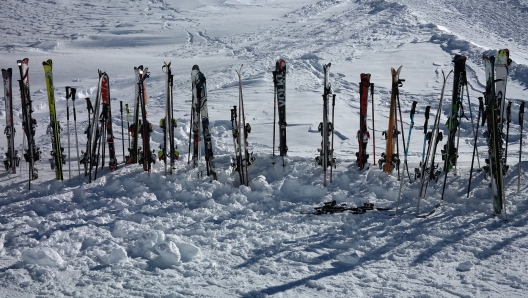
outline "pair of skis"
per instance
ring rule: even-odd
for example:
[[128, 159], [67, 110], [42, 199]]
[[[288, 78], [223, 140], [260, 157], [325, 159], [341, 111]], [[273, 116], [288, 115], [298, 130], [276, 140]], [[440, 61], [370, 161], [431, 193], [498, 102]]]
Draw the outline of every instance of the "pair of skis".
[[[117, 167], [117, 159], [115, 153], [114, 139], [112, 125], [110, 97], [110, 83], [107, 73], [99, 70], [99, 77], [98, 88], [94, 105], [93, 106], [89, 98], [86, 97], [88, 114], [88, 126], [85, 132], [87, 135], [86, 151], [82, 153], [83, 157], [80, 161], [84, 164], [85, 174], [89, 176], [89, 181], [97, 179], [97, 174], [100, 160], [101, 162], [101, 169], [104, 165], [105, 161], [105, 140], [108, 145], [109, 157], [109, 167], [110, 171], [114, 171]], [[93, 113], [93, 117], [89, 116]]]
[[[357, 159], [356, 164], [361, 171], [367, 163], [369, 156], [366, 152], [367, 145], [370, 138], [370, 135], [367, 129], [367, 117], [368, 97], [369, 87], [373, 95], [374, 85], [375, 84], [371, 84], [370, 81], [371, 73], [361, 73], [360, 76], [361, 82], [359, 83], [360, 103], [360, 128], [357, 133], [356, 137], [358, 141], [359, 146], [359, 150], [356, 154]], [[374, 117], [374, 113], [372, 116]]]
[[[125, 158], [127, 164], [133, 164], [138, 163], [142, 165], [144, 170], [150, 174], [151, 170], [152, 164], [155, 163], [156, 157], [154, 150], [151, 150], [150, 143], [150, 135], [153, 130], [153, 126], [148, 120], [146, 107], [147, 103], [146, 84], [146, 80], [149, 76], [148, 68], [145, 68], [141, 65], [137, 67], [134, 67], [136, 82], [135, 89], [134, 108], [133, 123], [128, 125], [128, 131], [132, 136], [132, 140], [128, 149], [129, 153]], [[139, 138], [140, 134], [142, 138], [142, 147], [139, 146]], [[126, 105], [127, 115], [127, 122], [129, 113], [128, 105]]]
[[[246, 123], [243, 97], [242, 82], [242, 69], [243, 65], [241, 65], [240, 69], [236, 71], [239, 81], [239, 103], [238, 116], [237, 113], [237, 106], [233, 106], [231, 110], [231, 116], [233, 140], [234, 144], [235, 156], [231, 164], [234, 171], [239, 173], [240, 184], [243, 185], [249, 186], [249, 178], [248, 167], [254, 163], [255, 159], [253, 156], [253, 152], [249, 152], [247, 139], [251, 131], [251, 127], [249, 123]], [[284, 146], [285, 144], [285, 126], [284, 127]], [[284, 72], [285, 70], [285, 63], [284, 65]], [[285, 113], [284, 115], [284, 122], [285, 120]], [[283, 110], [284, 114], [285, 110]], [[286, 125], [285, 121], [284, 125]]]
[[31, 181], [38, 178], [38, 170], [36, 167], [35, 163], [41, 159], [41, 150], [36, 145], [34, 137], [35, 135], [37, 122], [33, 117], [33, 110], [31, 97], [29, 83], [29, 58], [25, 58], [21, 60], [17, 60], [17, 64], [19, 68], [20, 74], [19, 87], [20, 87], [22, 110], [22, 122], [23, 130], [27, 140], [27, 146], [24, 150], [23, 156], [25, 160], [29, 165], [29, 171], [28, 188], [31, 188]]
[[[386, 173], [391, 173], [396, 167], [398, 171], [398, 181], [400, 178], [400, 169], [399, 148], [398, 137], [400, 133], [397, 127], [398, 118], [397, 117], [397, 103], [399, 105], [399, 89], [402, 85], [403, 80], [399, 78], [402, 67], [401, 65], [397, 70], [391, 67], [392, 85], [391, 98], [388, 128], [383, 134], [386, 142], [386, 149], [384, 153], [383, 152], [378, 163], [381, 170], [382, 170]], [[401, 116], [401, 109], [400, 114]]]
[[[332, 93], [331, 85], [329, 81], [329, 70], [331, 66], [331, 62], [327, 64], [323, 65], [324, 73], [324, 88], [322, 98], [323, 96], [323, 120], [319, 125], [318, 130], [321, 134], [322, 138], [321, 146], [318, 150], [320, 155], [315, 158], [317, 164], [323, 167], [323, 185], [327, 187], [327, 169], [330, 167], [329, 181], [332, 182], [333, 170], [336, 161], [333, 155], [334, 147], [333, 149], [334, 139], [334, 115], [335, 99], [336, 95]], [[332, 98], [332, 118], [329, 122], [329, 116], [330, 110], [329, 106], [330, 98]]]
[[[276, 66], [274, 71], [272, 72], [273, 76], [274, 86], [274, 115], [273, 138], [273, 157], [272, 164], [275, 165], [275, 137], [276, 123], [279, 127], [279, 154], [282, 158], [282, 166], [285, 167], [285, 161], [284, 159], [287, 153], [288, 149], [286, 142], [286, 125], [287, 127], [286, 119], [286, 61], [283, 59], [281, 59], [276, 62]], [[276, 115], [277, 107], [278, 105], [279, 119], [278, 124], [276, 121]]]
[[[166, 92], [165, 115], [160, 121], [160, 126], [163, 132], [163, 142], [158, 153], [158, 160], [164, 160], [165, 168], [165, 174], [172, 174], [175, 164], [175, 160], [179, 160], [179, 152], [177, 151], [177, 147], [174, 142], [174, 130], [177, 126], [177, 122], [173, 115], [173, 75], [171, 69], [171, 61], [167, 65], [166, 61], [161, 69], [167, 74], [166, 83]], [[169, 165], [169, 171], [167, 169]]]
[[17, 150], [15, 148], [15, 144], [14, 140], [16, 131], [14, 126], [13, 113], [12, 86], [12, 69], [11, 68], [7, 69], [2, 69], [2, 74], [4, 89], [5, 108], [6, 114], [6, 126], [4, 130], [8, 141], [8, 149], [5, 155], [4, 164], [6, 171], [10, 171], [12, 174], [16, 174], [16, 169], [20, 163], [20, 157]]
[[502, 136], [502, 132], [504, 124], [505, 98], [508, 69], [511, 62], [508, 49], [498, 50], [497, 59], [497, 66], [495, 70], [495, 57], [483, 55], [484, 65], [485, 63], [486, 79], [485, 106], [482, 126], [487, 121], [487, 131], [485, 134], [488, 144], [488, 148], [489, 158], [485, 160], [487, 164], [484, 168], [491, 179], [493, 209], [495, 215], [501, 214], [505, 206], [504, 174], [508, 168], [506, 162], [504, 143]]
[[206, 168], [206, 174], [213, 180], [217, 180], [217, 176], [213, 151], [207, 103], [207, 95], [206, 78], [200, 70], [198, 65], [193, 65], [191, 73], [192, 95], [191, 120], [191, 128], [189, 140], [189, 151], [190, 153], [191, 140], [193, 144], [192, 163], [193, 168], [197, 168], [199, 178], [202, 174], [200, 163], [200, 150], [199, 146], [200, 138], [200, 129], [203, 134]]

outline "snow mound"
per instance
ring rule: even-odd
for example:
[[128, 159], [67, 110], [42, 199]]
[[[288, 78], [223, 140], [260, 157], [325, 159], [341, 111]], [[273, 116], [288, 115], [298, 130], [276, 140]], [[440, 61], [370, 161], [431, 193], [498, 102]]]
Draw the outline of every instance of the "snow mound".
[[36, 264], [41, 266], [54, 267], [58, 267], [62, 266], [65, 262], [64, 261], [57, 251], [51, 248], [47, 247], [43, 247], [41, 248], [33, 249], [29, 249], [23, 252], [22, 256], [22, 260], [27, 264]]
[[466, 272], [471, 270], [473, 266], [472, 262], [470, 261], [466, 261], [461, 263], [460, 263], [456, 269], [457, 271]]
[[198, 257], [200, 253], [200, 249], [196, 246], [188, 243], [177, 242], [176, 244], [179, 250], [182, 262], [189, 262]]
[[128, 258], [127, 253], [123, 247], [118, 247], [114, 249], [113, 249], [109, 256], [108, 257], [108, 264], [113, 265], [111, 264], [116, 264], [123, 263], [128, 261]]
[[162, 243], [156, 245], [155, 250], [159, 253], [160, 259], [157, 263], [162, 263], [167, 266], [176, 265], [180, 265], [181, 263], [181, 256], [180, 251], [175, 243], [171, 241], [166, 242]]

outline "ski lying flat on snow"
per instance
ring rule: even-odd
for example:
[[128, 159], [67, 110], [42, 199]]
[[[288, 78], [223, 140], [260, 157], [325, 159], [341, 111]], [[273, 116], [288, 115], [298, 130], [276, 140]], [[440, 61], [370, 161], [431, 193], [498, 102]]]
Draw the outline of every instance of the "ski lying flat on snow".
[[351, 211], [350, 214], [363, 214], [370, 210], [385, 211], [393, 210], [390, 208], [375, 207], [375, 205], [367, 202], [362, 205], [364, 206], [352, 207], [347, 207], [347, 203], [337, 204], [336, 200], [334, 200], [329, 202], [325, 202], [323, 206], [318, 207], [314, 207], [315, 212], [305, 213], [308, 214], [312, 214], [317, 215], [328, 214], [341, 213], [345, 211]]

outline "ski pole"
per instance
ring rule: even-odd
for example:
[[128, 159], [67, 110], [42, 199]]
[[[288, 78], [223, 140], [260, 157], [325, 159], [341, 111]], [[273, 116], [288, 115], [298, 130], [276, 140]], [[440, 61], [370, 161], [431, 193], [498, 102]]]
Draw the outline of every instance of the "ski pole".
[[79, 177], [81, 176], [80, 167], [80, 158], [78, 140], [77, 130], [76, 121], [76, 114], [75, 101], [76, 89], [74, 88], [70, 88], [70, 90], [72, 101], [73, 110], [74, 126], [75, 135], [76, 145], [77, 159], [78, 169], [78, 173]]
[[274, 71], [271, 73], [273, 74], [274, 88], [274, 110], [273, 129], [273, 143], [272, 148], [273, 146], [272, 153], [272, 165], [276, 164], [275, 163], [275, 149], [276, 129], [276, 115], [277, 97], [276, 78], [276, 72]]
[[190, 164], [191, 152], [191, 142], [193, 142], [193, 136], [192, 132], [193, 128], [193, 120], [195, 107], [194, 106], [194, 97], [193, 95], [193, 100], [191, 108], [190, 128], [189, 136], [188, 149], [188, 164]]
[[[402, 114], [401, 109], [399, 94], [399, 87], [402, 87], [402, 82], [406, 81], [404, 79], [400, 79], [398, 82], [398, 86], [396, 94], [397, 103], [398, 105], [398, 109], [400, 120], [401, 133], [402, 137], [401, 136], [404, 153], [406, 154], [407, 151], [405, 143], [405, 138], [404, 131]], [[407, 170], [409, 181], [411, 181], [411, 178], [407, 163], [405, 157], [404, 162], [404, 171]], [[413, 108], [410, 113], [414, 113], [416, 102], [413, 102]], [[398, 157], [399, 159], [399, 145], [397, 144]], [[396, 123], [398, 122], [396, 116]], [[399, 170], [399, 164], [398, 166], [398, 172]], [[398, 173], [398, 177], [400, 176]], [[412, 125], [411, 128], [412, 130]]]
[[471, 166], [470, 175], [468, 183], [468, 188], [467, 197], [466, 195], [467, 199], [469, 196], [471, 185], [472, 176], [474, 163], [475, 153], [478, 152], [477, 149], [477, 144], [478, 128], [479, 128], [478, 124], [480, 121], [481, 114], [483, 114], [484, 107], [483, 102], [483, 98], [479, 96], [479, 110], [477, 120], [477, 127], [475, 132], [474, 130], [474, 148], [472, 158]]
[[373, 138], [372, 136], [373, 144], [373, 165], [376, 165], [376, 161], [375, 156], [376, 156], [375, 151], [375, 133], [374, 122], [375, 124], [374, 117], [374, 83], [370, 83], [371, 92], [372, 104], [372, 128]]
[[[461, 92], [459, 100], [458, 100], [456, 104], [460, 106], [456, 108], [459, 113], [457, 126], [461, 125], [459, 124], [463, 116], [467, 119], [464, 114], [463, 112], [462, 101], [461, 99], [463, 98], [464, 89], [462, 89]], [[460, 136], [461, 128], [457, 129], [457, 143], [455, 149], [455, 154], [454, 171], [454, 175], [458, 174], [457, 173], [458, 155], [458, 153]], [[468, 108], [471, 110], [471, 107]]]
[[523, 124], [524, 122], [523, 117], [524, 115], [525, 101], [521, 102], [519, 109], [519, 115], [520, 133], [519, 144], [520, 142], [519, 149], [519, 153], [518, 172], [518, 194], [520, 191], [520, 183], [521, 167], [521, 163], [522, 143], [523, 135], [522, 136], [523, 128]]
[[[468, 100], [468, 104], [470, 115], [472, 126], [472, 128], [474, 135], [478, 135], [476, 131], [478, 131], [478, 122], [480, 121], [477, 121], [477, 129], [475, 129], [475, 126], [473, 122], [473, 119], [471, 105], [469, 94], [468, 84], [466, 84], [466, 95]], [[479, 171], [481, 168], [479, 159], [479, 155], [478, 148], [476, 148], [477, 164], [478, 162]]]
[[507, 127], [506, 140], [504, 158], [504, 164], [507, 164], [507, 156], [508, 148], [509, 130], [511, 119], [511, 106], [512, 102], [510, 100], [506, 108], [507, 120]]
[[330, 183], [332, 183], [333, 171], [332, 169], [335, 167], [333, 152], [334, 150], [334, 118], [335, 102], [336, 94], [333, 94], [332, 101], [332, 132], [330, 156], [331, 156], [330, 167]]
[[128, 104], [125, 104], [125, 108], [127, 121], [127, 128], [128, 144], [130, 150], [130, 130], [129, 119], [130, 115], [129, 106]]
[[123, 103], [124, 102], [120, 101], [120, 111], [121, 119], [122, 137], [122, 145], [123, 159], [123, 163], [125, 163], [125, 150], [124, 137], [124, 133], [123, 116]]
[[69, 174], [68, 179], [71, 179], [71, 157], [70, 146], [70, 138], [69, 111], [69, 105], [68, 100], [70, 97], [71, 96], [70, 91], [70, 87], [68, 86], [64, 88], [66, 88], [66, 95], [67, 115], [67, 124], [68, 144], [68, 170]]

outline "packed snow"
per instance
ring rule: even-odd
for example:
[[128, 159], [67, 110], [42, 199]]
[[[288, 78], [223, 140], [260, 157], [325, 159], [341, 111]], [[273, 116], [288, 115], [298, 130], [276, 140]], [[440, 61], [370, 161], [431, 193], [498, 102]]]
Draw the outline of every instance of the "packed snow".
[[[1, 14], [0, 68], [13, 68], [13, 94], [17, 150], [23, 150], [17, 59], [29, 58], [31, 95], [37, 126], [36, 141], [44, 155], [38, 163], [39, 177], [28, 187], [26, 162], [13, 174], [0, 170], [0, 297], [407, 297], [520, 297], [528, 295], [528, 247], [526, 199], [528, 169], [517, 114], [528, 87], [528, 5], [527, 1], [315, 0], [139, 0], [93, 1], [70, 0], [1, 0]], [[385, 148], [381, 132], [387, 129], [391, 87], [390, 67], [402, 66], [400, 95], [405, 137], [409, 134], [411, 102], [418, 102], [408, 159], [411, 176], [422, 159], [424, 108], [431, 104], [430, 130], [437, 112], [443, 73], [451, 71], [454, 54], [467, 55], [469, 100], [464, 98], [465, 116], [477, 118], [478, 100], [486, 86], [482, 54], [495, 55], [500, 48], [509, 48], [512, 59], [506, 97], [512, 104], [506, 179], [506, 210], [499, 216], [492, 216], [491, 189], [483, 171], [474, 172], [468, 199], [467, 194], [473, 148], [473, 127], [470, 119], [461, 121], [459, 155], [456, 174], [449, 174], [441, 207], [427, 219], [416, 218], [419, 182], [411, 183], [402, 169], [403, 189], [397, 214], [399, 173], [384, 174], [376, 165], [360, 172], [355, 165], [359, 124], [359, 74], [370, 73], [375, 87], [373, 116], [369, 100], [367, 127], [375, 137], [376, 162]], [[47, 93], [41, 61], [52, 59], [58, 115], [63, 126], [62, 145], [67, 147], [65, 86], [77, 88], [77, 129], [80, 149], [85, 147], [88, 116], [84, 97], [96, 98], [98, 68], [110, 76], [113, 126], [119, 166], [114, 173], [105, 166], [92, 183], [78, 170], [73, 123], [70, 119], [71, 150], [64, 171], [65, 181], [57, 181], [49, 163], [51, 140], [45, 131], [49, 120]], [[180, 156], [173, 175], [166, 175], [163, 162], [156, 162], [150, 175], [139, 165], [123, 165], [123, 144], [128, 147], [128, 135], [121, 135], [120, 101], [131, 106], [134, 95], [134, 66], [149, 67], [147, 116], [155, 126], [150, 145], [157, 150], [163, 138], [158, 122], [164, 116], [165, 88], [164, 62], [173, 62], [175, 115], [179, 124], [174, 133]], [[207, 78], [209, 112], [219, 181], [201, 178], [187, 162], [191, 109], [191, 68], [196, 63]], [[249, 186], [240, 185], [230, 165], [234, 152], [229, 109], [238, 104], [238, 78], [235, 71], [241, 64], [246, 118], [253, 128], [248, 140], [257, 161], [249, 170]], [[335, 95], [335, 156], [338, 160], [331, 184], [323, 188], [322, 168], [314, 163], [321, 140], [317, 127], [322, 120], [323, 64], [331, 63], [330, 80]], [[288, 153], [285, 166], [273, 164], [273, 68], [280, 58], [287, 60], [286, 82]], [[393, 210], [313, 215], [314, 208], [333, 200], [354, 207], [368, 202]], [[419, 213], [426, 213], [440, 202], [444, 176], [437, 183], [431, 182]], [[483, 167], [488, 150], [480, 128], [478, 143], [479, 158], [474, 169]], [[445, 135], [450, 105], [445, 103], [440, 114]], [[447, 81], [445, 102], [452, 101], [452, 75]], [[7, 151], [7, 138], [0, 136], [0, 154]], [[6, 113], [2, 103], [0, 111], [2, 130]], [[367, 148], [373, 165], [373, 138]], [[439, 149], [436, 160], [442, 163]]]

